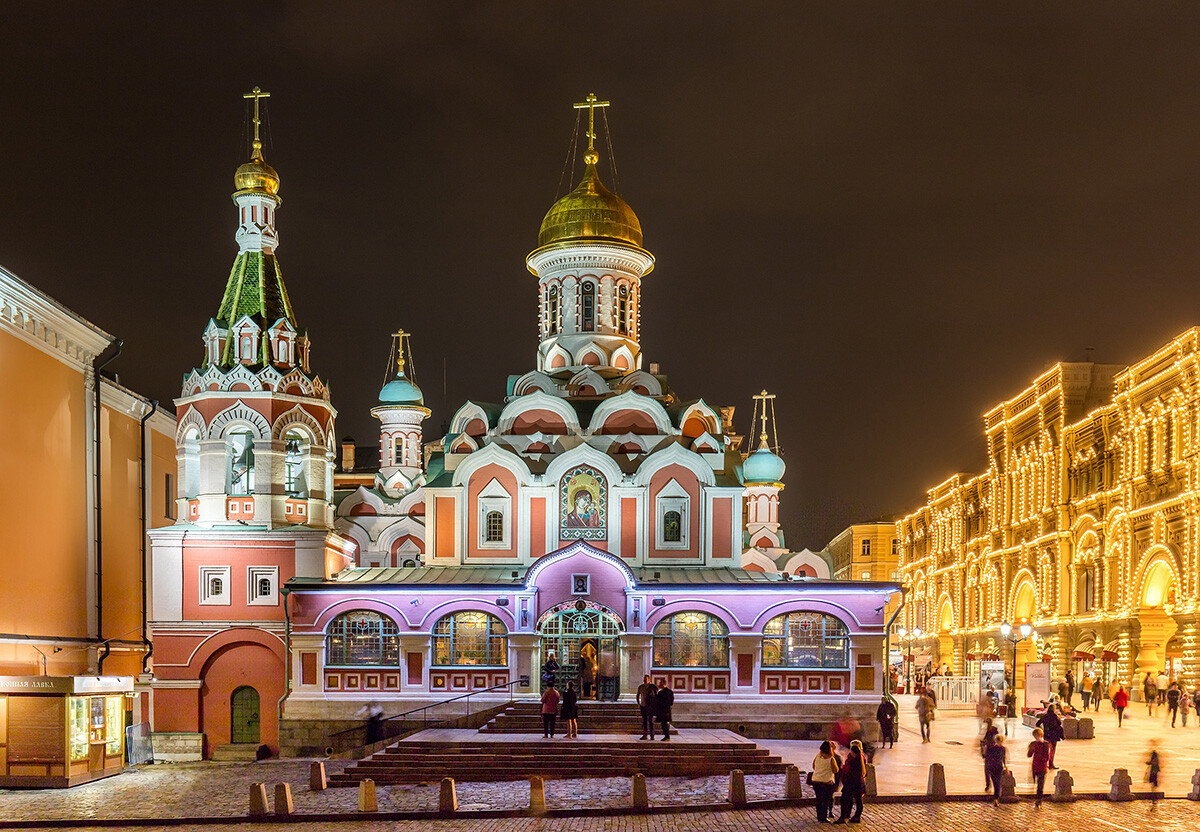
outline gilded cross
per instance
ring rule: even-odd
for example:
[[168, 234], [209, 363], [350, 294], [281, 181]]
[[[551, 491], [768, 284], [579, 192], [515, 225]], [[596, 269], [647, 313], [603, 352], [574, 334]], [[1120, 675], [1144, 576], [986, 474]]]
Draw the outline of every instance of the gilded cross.
[[597, 108], [605, 108], [610, 106], [611, 102], [607, 101], [599, 101], [594, 93], [589, 93], [585, 101], [572, 104], [575, 109], [580, 109], [587, 108], [589, 111], [589, 125], [588, 134], [589, 144], [588, 151], [594, 151], [594, 140], [596, 136], [594, 128], [594, 110]]
[[761, 442], [765, 445], [767, 438], [767, 410], [768, 402], [776, 398], [775, 394], [769, 394], [764, 388], [760, 394], [753, 396], [753, 399], [762, 403], [762, 412], [761, 416], [762, 424]]
[[403, 376], [405, 368], [404, 345], [405, 340], [410, 334], [401, 329], [392, 335], [396, 339], [397, 369], [397, 374]]
[[243, 95], [243, 99], [253, 99], [254, 103], [254, 113], [253, 117], [254, 133], [254, 142], [256, 146], [261, 146], [260, 135], [260, 99], [270, 97], [270, 93], [262, 91], [260, 87], [255, 86], [251, 92]]

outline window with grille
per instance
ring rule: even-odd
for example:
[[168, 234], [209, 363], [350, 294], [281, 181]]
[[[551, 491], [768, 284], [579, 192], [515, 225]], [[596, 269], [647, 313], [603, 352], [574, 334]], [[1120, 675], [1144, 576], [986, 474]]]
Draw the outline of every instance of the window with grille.
[[504, 541], [504, 517], [502, 511], [488, 511], [485, 520], [485, 542], [499, 543]]
[[433, 630], [434, 652], [433, 666], [474, 666], [507, 667], [507, 629], [499, 619], [484, 612], [469, 611], [452, 614], [439, 620]]
[[870, 557], [871, 549], [871, 540], [863, 540], [861, 543], [861, 553], [863, 558], [867, 558]]
[[589, 332], [594, 331], [595, 327], [595, 284], [587, 282], [582, 285], [582, 331]]
[[628, 334], [629, 330], [628, 310], [629, 306], [628, 287], [622, 284], [618, 291], [618, 327], [619, 333], [623, 335]]
[[704, 612], [682, 612], [665, 618], [656, 625], [653, 632], [653, 663], [655, 667], [729, 667], [728, 627], [719, 619]]
[[764, 628], [762, 664], [768, 667], [779, 667], [844, 668], [849, 667], [849, 648], [848, 631], [844, 623], [833, 616], [816, 612], [794, 612], [778, 616], [770, 620]]
[[211, 577], [209, 580], [209, 585], [208, 594], [211, 596], [220, 596], [223, 592], [224, 583], [222, 577]]
[[303, 434], [295, 430], [290, 430], [285, 437], [285, 458], [284, 462], [285, 484], [285, 491], [289, 496], [298, 497], [307, 497], [307, 490], [304, 472], [307, 443]]
[[234, 496], [250, 496], [254, 490], [254, 462], [253, 435], [248, 431], [235, 431], [229, 435], [227, 450], [229, 461], [229, 487], [228, 494]]
[[682, 541], [682, 516], [680, 511], [671, 510], [664, 513], [663, 518], [663, 541], [669, 543], [678, 543]]
[[391, 618], [370, 610], [356, 610], [340, 615], [332, 621], [326, 632], [326, 666], [377, 666], [398, 667], [400, 663], [398, 626]]
[[231, 602], [229, 589], [230, 585], [230, 566], [202, 565], [199, 569], [199, 603], [203, 605], [229, 605]]
[[558, 286], [550, 286], [548, 293], [547, 333], [552, 335], [558, 333], [559, 329], [559, 311], [560, 303]]

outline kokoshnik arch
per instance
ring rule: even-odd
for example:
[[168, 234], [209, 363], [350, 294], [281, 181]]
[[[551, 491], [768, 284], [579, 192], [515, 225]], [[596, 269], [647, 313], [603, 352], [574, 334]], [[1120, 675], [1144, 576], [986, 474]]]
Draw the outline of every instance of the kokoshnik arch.
[[790, 721], [797, 731], [818, 733], [848, 709], [867, 716], [883, 691], [884, 607], [896, 584], [830, 582], [824, 562], [788, 550], [777, 518], [785, 463], [768, 444], [767, 393], [759, 446], [746, 455], [732, 426], [733, 410], [681, 397], [641, 352], [640, 298], [655, 263], [633, 209], [601, 182], [594, 110], [606, 104], [588, 98], [588, 143], [579, 184], [548, 210], [526, 264], [536, 282], [539, 335], [534, 369], [509, 378], [501, 402], [468, 401], [453, 415], [447, 435], [424, 445], [421, 426], [430, 413], [412, 374], [412, 350], [403, 331], [394, 337], [387, 378], [372, 413], [380, 422], [377, 469], [354, 465], [366, 452], [346, 445], [337, 471], [330, 388], [310, 367], [310, 344], [291, 307], [276, 254], [280, 177], [264, 160], [256, 133], [250, 159], [235, 175], [239, 250], [217, 313], [203, 332], [203, 362], [185, 375], [178, 411], [179, 524], [153, 532], [154, 729], [178, 759], [206, 756], [224, 745], [259, 743], [294, 753], [319, 748], [366, 703], [380, 701], [389, 713], [530, 677], [517, 696], [539, 696], [539, 668], [553, 648], [568, 679], [593, 661], [610, 694], [630, 700], [645, 673], [666, 679], [677, 692], [677, 718], [769, 727]]

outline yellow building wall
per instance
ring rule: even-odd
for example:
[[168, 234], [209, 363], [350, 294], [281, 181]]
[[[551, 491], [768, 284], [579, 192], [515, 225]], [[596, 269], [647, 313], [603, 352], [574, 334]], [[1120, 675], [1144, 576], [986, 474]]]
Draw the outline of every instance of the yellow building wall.
[[[0, 584], [0, 633], [79, 638], [88, 636], [86, 607], [88, 528], [85, 428], [89, 416], [82, 373], [12, 335], [0, 331], [0, 372], [5, 392], [0, 398], [0, 555], [4, 577]], [[0, 674], [17, 675], [42, 672], [41, 658], [30, 646], [0, 643]], [[77, 672], [86, 668], [86, 651], [66, 650], [48, 657], [49, 673]]]

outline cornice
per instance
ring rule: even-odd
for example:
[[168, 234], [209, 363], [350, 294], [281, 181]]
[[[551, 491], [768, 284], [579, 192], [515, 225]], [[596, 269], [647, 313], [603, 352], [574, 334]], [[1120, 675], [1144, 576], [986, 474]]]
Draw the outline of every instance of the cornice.
[[540, 249], [529, 255], [527, 265], [532, 273], [540, 275], [548, 271], [573, 270], [583, 268], [592, 268], [623, 271], [640, 277], [649, 273], [654, 263], [654, 257], [647, 251], [634, 247], [592, 243]]
[[50, 297], [0, 266], [0, 331], [9, 332], [47, 354], [83, 372], [90, 370], [93, 359], [107, 347], [115, 338]]

